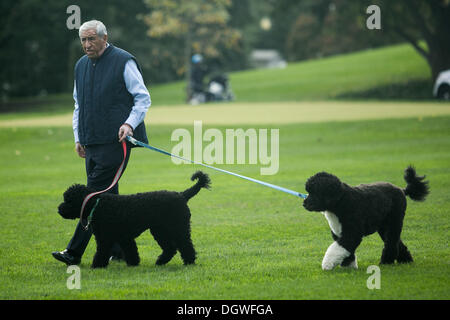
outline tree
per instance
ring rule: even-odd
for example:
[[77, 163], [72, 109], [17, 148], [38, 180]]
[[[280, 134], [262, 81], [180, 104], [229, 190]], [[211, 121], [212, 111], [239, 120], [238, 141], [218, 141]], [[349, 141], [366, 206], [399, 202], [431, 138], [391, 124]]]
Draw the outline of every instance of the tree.
[[[337, 0], [277, 0], [271, 16], [275, 26], [271, 36], [272, 46], [278, 48], [286, 55], [289, 60], [296, 60], [363, 49], [403, 41], [409, 42], [426, 60], [430, 66], [433, 82], [442, 70], [450, 69], [450, 0], [361, 0], [357, 1]], [[381, 8], [381, 30], [367, 30], [365, 20], [369, 17], [365, 10], [370, 6], [375, 4]]]
[[[391, 33], [395, 33], [408, 42], [425, 58], [431, 69], [433, 83], [440, 71], [450, 69], [450, 0], [398, 0], [394, 1], [390, 0], [381, 0], [379, 1], [363, 1], [364, 4], [376, 4], [380, 6], [381, 12], [382, 27]], [[426, 48], [421, 44], [422, 40], [426, 43]]]
[[[0, 67], [0, 99], [6, 103], [11, 97], [40, 95], [44, 96], [49, 93], [70, 92], [73, 88], [73, 71], [76, 61], [84, 54], [81, 47], [77, 29], [67, 29], [66, 20], [69, 16], [66, 10], [74, 2], [69, 0], [48, 0], [44, 2], [39, 0], [18, 1], [14, 0], [1, 0], [0, 5]], [[98, 1], [78, 0], [77, 4], [81, 10], [81, 22], [93, 19], [98, 19], [104, 22], [107, 27], [110, 41], [135, 55], [144, 70], [144, 75], [158, 76], [165, 72], [145, 72], [154, 70], [154, 66], [147, 63], [150, 59], [144, 59], [150, 50], [152, 44], [147, 41], [142, 41], [145, 37], [147, 26], [136, 19], [137, 14], [146, 8], [141, 1], [132, 1], [124, 7], [123, 0], [109, 0], [107, 4]]]
[[67, 49], [71, 39], [64, 34], [67, 30], [65, 25], [67, 1], [61, 1], [55, 0], [47, 1], [44, 7], [42, 1], [34, 0], [22, 1], [2, 0], [0, 6], [0, 65], [0, 96], [3, 101], [12, 96], [22, 96], [60, 92], [67, 88], [66, 74], [67, 70]]
[[271, 37], [276, 43], [278, 49], [282, 51], [289, 62], [355, 51], [398, 42], [399, 38], [391, 35], [383, 30], [371, 31], [367, 29], [365, 21], [366, 17], [365, 8], [359, 1], [337, 0], [280, 0], [275, 3], [272, 18], [274, 22], [274, 29]]
[[[158, 39], [165, 38], [176, 41], [181, 49], [163, 53], [173, 57], [174, 62], [179, 66], [178, 72], [185, 75], [186, 83], [189, 83], [190, 75], [190, 60], [193, 52], [202, 54], [208, 57], [217, 57], [221, 54], [217, 48], [222, 45], [228, 48], [239, 47], [240, 44], [241, 34], [238, 30], [228, 27], [228, 22], [230, 18], [227, 9], [231, 4], [231, 0], [192, 0], [188, 1], [178, 0], [168, 0], [164, 1], [156, 0], [144, 0], [151, 13], [142, 16], [143, 21], [147, 24], [149, 28], [147, 33], [149, 37]], [[187, 89], [188, 96], [190, 96], [190, 87], [188, 84]]]

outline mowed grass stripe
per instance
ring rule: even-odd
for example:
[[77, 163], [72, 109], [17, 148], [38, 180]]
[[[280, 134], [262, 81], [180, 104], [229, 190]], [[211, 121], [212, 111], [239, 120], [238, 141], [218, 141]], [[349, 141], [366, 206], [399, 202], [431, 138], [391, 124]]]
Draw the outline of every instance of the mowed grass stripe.
[[[450, 114], [450, 105], [445, 103], [421, 102], [353, 102], [323, 101], [321, 102], [292, 102], [211, 104], [198, 106], [192, 106], [184, 105], [178, 106], [150, 108], [145, 121], [149, 125], [184, 124], [192, 124], [194, 120], [201, 120], [206, 124], [214, 125], [239, 124], [279, 124], [358, 120], [438, 116]], [[0, 120], [0, 127], [41, 127], [72, 126], [72, 114], [70, 114], [20, 119], [21, 118]]]

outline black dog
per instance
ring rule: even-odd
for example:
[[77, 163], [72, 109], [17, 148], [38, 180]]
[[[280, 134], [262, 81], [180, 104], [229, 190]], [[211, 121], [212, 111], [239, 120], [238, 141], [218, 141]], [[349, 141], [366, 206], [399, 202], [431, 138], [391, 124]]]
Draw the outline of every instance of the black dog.
[[[124, 253], [125, 260], [129, 266], [139, 265], [140, 260], [135, 240], [141, 233], [148, 229], [163, 251], [156, 261], [157, 266], [168, 263], [176, 253], [178, 249], [185, 265], [195, 263], [196, 254], [191, 240], [190, 220], [191, 216], [187, 201], [198, 193], [201, 188], [209, 188], [210, 182], [209, 177], [200, 170], [192, 175], [191, 180], [199, 179], [196, 184], [183, 192], [163, 191], [140, 193], [133, 195], [116, 195], [103, 193], [90, 199], [83, 212], [83, 219], [89, 216], [94, 208], [90, 225], [93, 230], [97, 244], [97, 250], [92, 263], [92, 268], [104, 267], [108, 265], [111, 247], [114, 242], [118, 242]], [[94, 191], [82, 185], [77, 184], [68, 188], [64, 194], [64, 202], [59, 205], [58, 212], [64, 219], [75, 219], [79, 217], [83, 200], [86, 196]]]
[[332, 232], [332, 236], [335, 241], [327, 250], [322, 262], [322, 270], [330, 270], [339, 265], [357, 268], [355, 251], [364, 236], [369, 235], [377, 231], [384, 242], [384, 247], [381, 258], [380, 264], [391, 264], [395, 262], [406, 263], [413, 261], [411, 254], [400, 238], [407, 203], [406, 196], [416, 201], [423, 201], [429, 192], [427, 181], [423, 181], [425, 176], [421, 177], [417, 176], [414, 168], [410, 166], [405, 170], [404, 178], [407, 183], [406, 189], [402, 189], [387, 182], [380, 182], [352, 187], [342, 182], [334, 175], [321, 171], [307, 180], [305, 188], [309, 194], [302, 205], [309, 211], [322, 212], [327, 219]]

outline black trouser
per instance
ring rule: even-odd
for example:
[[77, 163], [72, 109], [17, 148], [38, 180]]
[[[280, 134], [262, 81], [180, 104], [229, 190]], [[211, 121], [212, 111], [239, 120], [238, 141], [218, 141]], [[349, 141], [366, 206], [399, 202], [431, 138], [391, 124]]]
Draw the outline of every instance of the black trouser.
[[[112, 143], [114, 144], [94, 145], [85, 147], [86, 158], [85, 158], [87, 178], [87, 186], [97, 191], [104, 190], [110, 186], [123, 160], [123, 149], [121, 143]], [[68, 252], [74, 256], [81, 257], [83, 254], [87, 246], [92, 235], [92, 231], [90, 227], [86, 232], [79, 221], [75, 230], [74, 234], [67, 247]], [[114, 244], [111, 255], [120, 256], [121, 250], [118, 244]], [[130, 145], [127, 141], [127, 155], [122, 173], [123, 173], [127, 165], [131, 150]], [[119, 194], [118, 182], [114, 187], [109, 190], [108, 193]], [[86, 225], [86, 220], [82, 223]]]

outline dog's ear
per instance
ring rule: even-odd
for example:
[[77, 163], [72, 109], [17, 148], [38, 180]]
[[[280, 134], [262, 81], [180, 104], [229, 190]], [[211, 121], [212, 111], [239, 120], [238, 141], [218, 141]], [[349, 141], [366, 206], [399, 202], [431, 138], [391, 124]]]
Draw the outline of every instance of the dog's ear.
[[328, 174], [328, 176], [324, 177], [324, 181], [323, 186], [327, 194], [331, 197], [340, 196], [342, 193], [343, 189], [343, 185], [339, 178], [331, 174]]
[[79, 184], [74, 184], [68, 188], [67, 191], [71, 190], [73, 192], [82, 192], [87, 190], [87, 186]]
[[327, 196], [331, 196], [333, 194], [341, 191], [342, 187], [342, 182], [336, 176], [326, 172], [319, 172], [313, 176], [308, 179], [305, 185], [306, 191], [310, 193], [319, 193]]
[[88, 188], [84, 185], [79, 184], [75, 184], [71, 186], [64, 192], [63, 197], [65, 202], [76, 201], [78, 201], [80, 197], [85, 197], [89, 192]]

